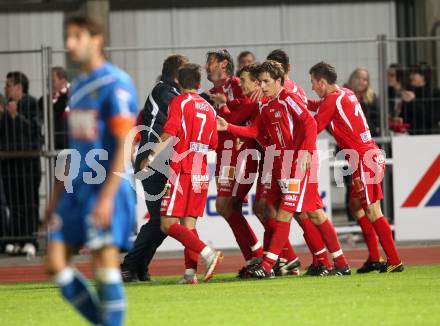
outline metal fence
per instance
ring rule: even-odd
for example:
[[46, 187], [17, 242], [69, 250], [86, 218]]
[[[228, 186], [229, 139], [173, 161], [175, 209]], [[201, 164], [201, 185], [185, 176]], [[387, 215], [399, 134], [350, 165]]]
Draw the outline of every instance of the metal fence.
[[[187, 55], [192, 62], [203, 64], [206, 60], [206, 52], [213, 49], [227, 48], [235, 58], [241, 50], [250, 50], [256, 54], [257, 60], [262, 61], [270, 51], [280, 47], [290, 54], [293, 67], [291, 77], [304, 88], [309, 97], [315, 97], [311, 90], [308, 72], [309, 68], [317, 62], [324, 60], [334, 65], [339, 75], [338, 82], [342, 85], [347, 82], [352, 71], [357, 67], [364, 67], [368, 71], [371, 87], [375, 95], [375, 104], [364, 109], [370, 122], [376, 129], [375, 138], [386, 150], [388, 157], [391, 157], [390, 137], [403, 133], [417, 134], [424, 133], [438, 133], [440, 129], [438, 124], [440, 108], [437, 101], [437, 82], [440, 75], [437, 59], [440, 55], [435, 52], [440, 42], [439, 37], [419, 38], [398, 38], [388, 39], [382, 35], [375, 38], [360, 39], [326, 40], [270, 43], [190, 45], [178, 48], [158, 47], [106, 48], [105, 53], [110, 60], [131, 75], [137, 88], [140, 106], [142, 105], [160, 73], [164, 58], [171, 53], [181, 53]], [[0, 195], [3, 210], [0, 227], [0, 243], [33, 241], [38, 233], [38, 217], [29, 211], [31, 192], [35, 196], [38, 171], [35, 167], [19, 168], [20, 164], [27, 164], [31, 161], [41, 162], [41, 183], [38, 191], [39, 195], [38, 209], [40, 217], [51, 194], [51, 186], [54, 180], [54, 166], [57, 153], [56, 138], [56, 117], [53, 110], [54, 100], [51, 74], [53, 66], [65, 66], [68, 61], [64, 50], [42, 46], [41, 49], [26, 51], [0, 52], [0, 76], [6, 76], [7, 71], [20, 70], [27, 74], [31, 83], [31, 94], [40, 97], [41, 127], [42, 142], [40, 147], [30, 150], [13, 148], [5, 146], [0, 149], [1, 179], [3, 183], [3, 191]], [[407, 57], [407, 51], [419, 53], [412, 56], [413, 64], [422, 61], [432, 62], [430, 83], [414, 88], [416, 67], [410, 67], [408, 63], [397, 67], [394, 72], [399, 73], [400, 85], [390, 87], [389, 82], [393, 72], [389, 65]], [[391, 176], [389, 172], [384, 182], [386, 197], [384, 208], [386, 214], [392, 218], [392, 205]], [[69, 63], [67, 71], [70, 77], [75, 76], [79, 71]], [[0, 129], [0, 142], [7, 145], [11, 140], [6, 138], [4, 130]], [[22, 176], [21, 181], [12, 180], [12, 176]], [[339, 198], [340, 208], [345, 206], [343, 199]], [[202, 86], [206, 89], [211, 86], [205, 81]], [[2, 116], [9, 114], [6, 108]], [[419, 119], [416, 124], [410, 119]], [[337, 161], [333, 166], [341, 166]], [[395, 109], [400, 106], [400, 111]]]

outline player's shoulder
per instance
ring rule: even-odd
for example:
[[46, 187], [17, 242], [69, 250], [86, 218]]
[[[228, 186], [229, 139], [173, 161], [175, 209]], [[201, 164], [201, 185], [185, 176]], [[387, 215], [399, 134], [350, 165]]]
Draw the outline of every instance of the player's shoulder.
[[123, 70], [111, 63], [107, 62], [104, 66], [103, 73], [104, 74], [112, 77], [111, 87], [121, 87], [126, 88], [131, 90], [134, 89], [134, 85], [132, 80], [130, 76]]
[[172, 98], [169, 104], [170, 106], [174, 106], [178, 105], [180, 106], [182, 102], [188, 98], [188, 94], [179, 94]]
[[293, 90], [288, 90], [284, 88], [281, 92], [279, 96], [280, 99], [288, 104], [293, 107], [295, 106], [299, 106], [303, 107], [303, 101], [298, 94], [292, 91]]

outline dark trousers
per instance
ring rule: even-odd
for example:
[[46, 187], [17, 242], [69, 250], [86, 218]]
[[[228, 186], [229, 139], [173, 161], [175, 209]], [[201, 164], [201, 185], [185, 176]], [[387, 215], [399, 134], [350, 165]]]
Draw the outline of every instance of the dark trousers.
[[[148, 211], [150, 214], [150, 220], [142, 226], [136, 239], [132, 250], [126, 255], [122, 264], [122, 269], [135, 271], [142, 273], [148, 271], [148, 267], [157, 249], [162, 243], [167, 236], [160, 229], [160, 215], [161, 199], [153, 201], [146, 200], [146, 204]], [[142, 182], [144, 190], [146, 194], [157, 195], [163, 191], [166, 183], [166, 178], [157, 182], [153, 182], [149, 180], [145, 180]]]
[[38, 231], [39, 219], [39, 189], [41, 178], [41, 169], [40, 158], [20, 158], [18, 159], [8, 159], [0, 160], [1, 175], [3, 183], [3, 193], [5, 201], [10, 213], [8, 219], [3, 218], [0, 227], [0, 237], [13, 238], [20, 242], [32, 242], [36, 245], [36, 232]]

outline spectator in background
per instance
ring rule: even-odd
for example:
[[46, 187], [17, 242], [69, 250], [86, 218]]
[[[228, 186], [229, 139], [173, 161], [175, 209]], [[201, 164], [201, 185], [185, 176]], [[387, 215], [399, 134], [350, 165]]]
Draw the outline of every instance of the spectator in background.
[[358, 67], [352, 72], [350, 76], [347, 84], [347, 88], [351, 89], [356, 96], [362, 108], [367, 120], [370, 130], [372, 136], [376, 137], [380, 135], [380, 109], [378, 103], [378, 99], [374, 91], [371, 86], [370, 79], [370, 75], [367, 69], [362, 67]]
[[21, 241], [17, 242], [17, 246], [23, 245], [22, 252], [28, 254], [35, 253], [37, 243], [35, 234], [38, 228], [39, 218], [39, 189], [41, 177], [40, 152], [42, 144], [41, 124], [42, 120], [36, 99], [28, 94], [29, 86], [29, 81], [26, 75], [18, 71], [7, 73], [5, 91], [8, 101], [6, 108], [0, 116], [0, 150], [11, 153], [18, 152], [25, 152], [26, 156], [10, 157], [5, 157], [0, 160], [1, 175], [7, 204], [10, 211], [10, 224], [8, 228], [9, 236], [14, 237], [20, 237]]
[[237, 60], [238, 66], [237, 73], [245, 66], [255, 63], [256, 59], [255, 54], [250, 51], [246, 51], [243, 51], [238, 55]]
[[402, 118], [410, 124], [408, 131], [411, 135], [430, 134], [439, 133], [440, 129], [439, 127], [440, 97], [440, 90], [431, 84], [432, 70], [428, 64], [424, 63], [421, 63], [410, 69], [409, 79], [411, 88], [414, 97], [409, 101], [408, 105], [403, 106], [401, 114]]
[[[66, 70], [62, 67], [53, 67], [51, 76], [52, 80], [52, 94], [53, 112], [55, 149], [60, 150], [68, 148], [67, 125], [67, 118], [69, 94], [70, 84], [69, 84]], [[41, 112], [43, 112], [43, 98], [41, 97], [38, 102], [39, 107]]]
[[[7, 220], [8, 214], [7, 215], [8, 209], [6, 199], [4, 191], [2, 176], [2, 172], [0, 168], [0, 240], [5, 236], [7, 236], [9, 232], [6, 231], [8, 222]], [[1, 120], [3, 114], [5, 114], [7, 102], [6, 98], [0, 93], [0, 118]], [[5, 251], [6, 251], [6, 242], [2, 241], [0, 244], [1, 249]]]

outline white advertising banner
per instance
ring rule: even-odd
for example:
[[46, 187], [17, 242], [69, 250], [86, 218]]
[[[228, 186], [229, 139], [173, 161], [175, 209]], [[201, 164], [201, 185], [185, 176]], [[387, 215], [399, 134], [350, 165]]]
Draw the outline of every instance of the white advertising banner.
[[[205, 212], [204, 216], [198, 220], [197, 229], [201, 240], [209, 245], [219, 249], [233, 249], [238, 247], [232, 232], [225, 220], [217, 214], [215, 207], [216, 195], [216, 189], [215, 180], [211, 178]], [[331, 212], [330, 183], [330, 172], [328, 159], [324, 159], [320, 162], [319, 181], [319, 189], [325, 208], [326, 212]], [[252, 211], [252, 206], [255, 200], [255, 183], [248, 196], [248, 203], [243, 206], [243, 214], [261, 242], [262, 242], [264, 230], [262, 225]], [[139, 228], [145, 222], [146, 210], [141, 183], [137, 180], [138, 205], [137, 209], [138, 217], [138, 224]], [[293, 245], [303, 244], [304, 240], [300, 228], [297, 223], [293, 220], [291, 230], [290, 239]], [[158, 250], [161, 251], [167, 251], [182, 250], [182, 245], [170, 237], [168, 237]], [[318, 150], [323, 152], [323, 158], [328, 151], [328, 139], [319, 139], [317, 143]], [[215, 152], [210, 152], [208, 156], [208, 162], [210, 166], [210, 171], [214, 172], [215, 164]]]
[[394, 137], [392, 141], [393, 155], [393, 181], [394, 197], [395, 231], [397, 240], [440, 240], [440, 136], [406, 136]]

